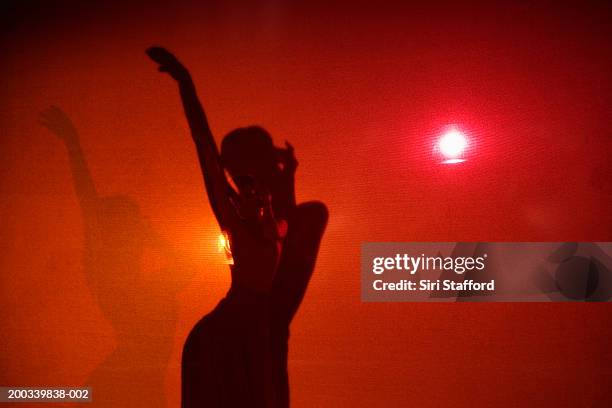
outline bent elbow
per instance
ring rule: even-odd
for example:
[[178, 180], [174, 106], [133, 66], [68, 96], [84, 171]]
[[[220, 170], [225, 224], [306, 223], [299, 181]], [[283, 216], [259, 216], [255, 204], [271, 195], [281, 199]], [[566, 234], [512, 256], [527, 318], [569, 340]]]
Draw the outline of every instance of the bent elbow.
[[298, 211], [301, 217], [310, 220], [315, 224], [319, 226], [324, 229], [327, 224], [329, 217], [329, 212], [327, 206], [323, 202], [317, 201], [310, 201], [298, 205]]

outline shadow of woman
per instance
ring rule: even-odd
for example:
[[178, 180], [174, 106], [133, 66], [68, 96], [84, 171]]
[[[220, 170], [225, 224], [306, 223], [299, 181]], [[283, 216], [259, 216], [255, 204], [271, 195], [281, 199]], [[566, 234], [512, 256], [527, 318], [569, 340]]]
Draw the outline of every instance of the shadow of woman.
[[[58, 107], [52, 107], [41, 113], [41, 124], [51, 130], [64, 144], [68, 152], [74, 185], [82, 214], [84, 229], [84, 243], [83, 266], [88, 285], [101, 310], [113, 327], [117, 345], [113, 352], [91, 373], [86, 385], [92, 387], [93, 406], [108, 407], [165, 407], [164, 383], [167, 366], [173, 346], [177, 316], [177, 294], [190, 279], [195, 270], [159, 237], [143, 216], [134, 200], [126, 195], [100, 196], [97, 191], [81, 147], [78, 134], [70, 119]], [[163, 271], [169, 274], [160, 278], [160, 273], [148, 274], [143, 265], [145, 250], [150, 248], [168, 261]]]

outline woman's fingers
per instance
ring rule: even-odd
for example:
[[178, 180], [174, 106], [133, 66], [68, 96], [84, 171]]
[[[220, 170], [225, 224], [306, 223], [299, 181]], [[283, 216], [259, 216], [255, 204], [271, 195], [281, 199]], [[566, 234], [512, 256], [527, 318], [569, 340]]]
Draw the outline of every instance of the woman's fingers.
[[188, 76], [188, 72], [174, 55], [165, 49], [160, 47], [150, 47], [145, 52], [153, 61], [159, 64], [158, 71], [164, 73], [168, 73], [172, 77], [177, 80]]
[[177, 61], [176, 57], [164, 48], [158, 47], [151, 47], [146, 50], [146, 54], [154, 61], [161, 65], [166, 65], [171, 64]]
[[77, 134], [73, 124], [70, 119], [61, 109], [56, 106], [52, 106], [40, 112], [38, 123], [62, 138], [70, 137], [68, 135]]

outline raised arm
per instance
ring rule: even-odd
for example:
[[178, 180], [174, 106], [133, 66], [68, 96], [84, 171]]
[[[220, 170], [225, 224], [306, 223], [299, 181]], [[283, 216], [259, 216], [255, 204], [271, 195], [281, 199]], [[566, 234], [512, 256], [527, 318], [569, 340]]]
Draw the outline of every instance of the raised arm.
[[232, 223], [236, 221], [237, 215], [230, 197], [234, 194], [226, 178], [223, 168], [220, 163], [220, 155], [205, 114], [197, 95], [193, 81], [188, 71], [173, 54], [162, 48], [154, 47], [148, 49], [147, 53], [152, 60], [158, 63], [160, 72], [166, 72], [177, 81], [185, 113], [197, 151], [210, 203], [218, 222], [222, 229], [229, 228]]
[[73, 179], [75, 190], [82, 209], [86, 214], [91, 212], [96, 204], [98, 197], [95, 186], [80, 144], [78, 133], [70, 118], [58, 107], [52, 106], [41, 113], [40, 118], [40, 123], [47, 128], [59, 138], [65, 145], [68, 152]]
[[282, 164], [282, 169], [279, 174], [277, 182], [272, 186], [273, 190], [273, 207], [275, 215], [279, 218], [288, 221], [296, 208], [295, 185], [295, 175], [298, 164], [295, 155], [293, 146], [287, 141], [285, 142], [286, 148], [277, 148], [278, 162]]

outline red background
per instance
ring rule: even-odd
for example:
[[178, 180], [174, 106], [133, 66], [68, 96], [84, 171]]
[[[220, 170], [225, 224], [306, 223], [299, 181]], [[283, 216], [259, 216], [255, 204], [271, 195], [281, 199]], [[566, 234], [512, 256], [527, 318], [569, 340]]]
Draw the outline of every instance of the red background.
[[[298, 200], [320, 199], [330, 208], [330, 221], [310, 288], [293, 325], [289, 359], [293, 407], [452, 406], [601, 406], [609, 400], [612, 380], [611, 321], [609, 304], [362, 304], [359, 295], [359, 249], [361, 241], [612, 241], [610, 173], [612, 68], [610, 6], [520, 2], [508, 5], [439, 3], [410, 7], [386, 2], [292, 3], [269, 1], [256, 4], [217, 1], [201, 5], [138, 3], [130, 6], [79, 2], [53, 6], [20, 6], [4, 13], [1, 71], [0, 284], [0, 385], [80, 385], [117, 345], [112, 326], [103, 317], [85, 282], [81, 264], [82, 226], [65, 150], [37, 121], [38, 113], [49, 105], [58, 105], [74, 119], [98, 190], [103, 194], [121, 193], [133, 197], [159, 234], [190, 257], [200, 270], [175, 300], [179, 305], [173, 355], [165, 373], [166, 406], [178, 406], [180, 394], [180, 350], [191, 326], [214, 306], [228, 287], [229, 274], [215, 245], [218, 231], [210, 210], [175, 85], [148, 60], [143, 50], [154, 43], [171, 49], [190, 68], [217, 139], [235, 127], [257, 123], [269, 130], [278, 145], [291, 140], [300, 163], [297, 180]], [[470, 135], [471, 149], [466, 164], [442, 167], [431, 151], [436, 134], [447, 124], [456, 123]], [[144, 273], [154, 273], [154, 253], [144, 266]], [[157, 280], [181, 278], [182, 270]]]

